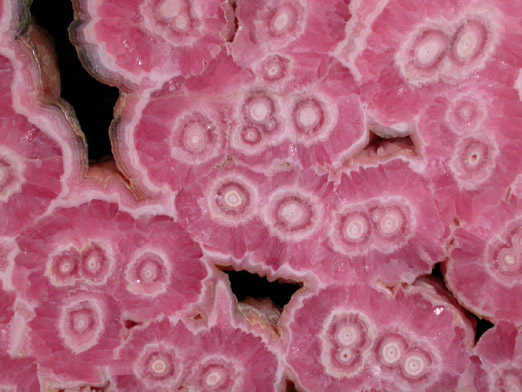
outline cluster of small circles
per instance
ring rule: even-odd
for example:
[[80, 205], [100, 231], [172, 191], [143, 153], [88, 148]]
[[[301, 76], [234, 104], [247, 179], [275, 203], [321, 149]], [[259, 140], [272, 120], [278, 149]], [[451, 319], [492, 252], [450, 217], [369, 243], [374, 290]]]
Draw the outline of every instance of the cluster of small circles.
[[141, 12], [147, 22], [147, 26], [152, 30], [152, 32], [167, 39], [172, 46], [180, 46], [189, 44], [194, 37], [194, 30], [201, 24], [196, 16], [190, 1], [184, 0], [179, 0], [175, 1], [169, 0], [161, 0], [158, 2], [149, 0], [143, 3], [141, 8]]
[[[478, 15], [469, 15], [462, 19], [453, 22], [452, 33], [448, 34], [448, 21], [444, 21], [441, 28], [431, 24], [419, 27], [409, 40], [413, 45], [408, 54], [409, 62], [402, 71], [407, 80], [413, 76], [421, 82], [426, 82], [438, 80], [439, 76], [460, 80], [478, 69], [489, 52], [488, 47], [493, 44], [487, 41], [491, 38], [484, 23]], [[404, 53], [405, 48], [398, 53]]]
[[[390, 250], [390, 244], [394, 248], [405, 243], [412, 229], [411, 210], [405, 202], [398, 200], [383, 201], [379, 199], [372, 199], [365, 202], [347, 206], [334, 213], [336, 221], [336, 230], [330, 231], [330, 238], [338, 252], [346, 254], [357, 254], [363, 252], [363, 245], [376, 247], [383, 252]], [[340, 245], [338, 239], [342, 240]]]
[[177, 353], [175, 348], [171, 346], [166, 342], [159, 344], [151, 344], [146, 346], [136, 360], [134, 367], [134, 372], [149, 388], [159, 388], [157, 387], [172, 388], [181, 385], [189, 384], [192, 387], [197, 387], [197, 390], [203, 392], [223, 392], [231, 390], [235, 383], [234, 365], [224, 358], [213, 357], [203, 358], [196, 363], [190, 362], [190, 372], [181, 356]]
[[385, 333], [378, 341], [376, 345], [376, 354], [379, 361], [383, 367], [394, 369], [405, 378], [413, 380], [417, 380], [421, 379], [428, 374], [431, 368], [432, 359], [428, 352], [418, 346], [408, 343], [407, 339], [400, 334], [396, 333]]
[[375, 355], [375, 362], [387, 371], [383, 375], [396, 373], [408, 380], [422, 380], [433, 370], [434, 358], [418, 344], [413, 344], [399, 333], [384, 331], [379, 338], [375, 339], [371, 320], [357, 311], [336, 311], [328, 318], [321, 337], [322, 345], [321, 361], [327, 373], [337, 378], [342, 378], [358, 374], [372, 355]]
[[48, 275], [52, 284], [58, 286], [70, 286], [76, 284], [77, 280], [82, 280], [90, 284], [99, 285], [105, 283], [110, 272], [111, 264], [110, 258], [104, 247], [95, 242], [90, 242], [80, 251], [74, 245], [51, 256], [48, 266]]
[[364, 360], [373, 343], [373, 339], [370, 335], [370, 327], [367, 318], [357, 312], [350, 312], [342, 311], [332, 315], [327, 323], [323, 333], [323, 343], [321, 359], [324, 367], [333, 377], [344, 377], [358, 373], [364, 364]]

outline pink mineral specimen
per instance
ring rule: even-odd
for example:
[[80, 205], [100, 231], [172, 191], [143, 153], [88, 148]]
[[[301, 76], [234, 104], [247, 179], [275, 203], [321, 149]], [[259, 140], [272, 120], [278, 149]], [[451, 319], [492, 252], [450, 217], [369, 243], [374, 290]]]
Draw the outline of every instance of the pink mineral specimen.
[[342, 286], [331, 286], [293, 300], [288, 306], [291, 310], [283, 317], [285, 352], [285, 359], [296, 382], [305, 391], [318, 391], [374, 390], [429, 391], [453, 390], [467, 367], [474, 337], [473, 327], [463, 312], [454, 303], [439, 293], [439, 287], [427, 281], [422, 281], [410, 287], [399, 287], [392, 291], [382, 288], [358, 284]]
[[[143, 392], [509, 392], [522, 390], [522, 0], [73, 0], [75, 20], [68, 31], [82, 63], [94, 77], [120, 89], [109, 134], [114, 159], [88, 162], [86, 141], [72, 107], [60, 97], [58, 62], [49, 39], [33, 22], [27, 1], [0, 0], [0, 391], [5, 392]], [[238, 288], [235, 278], [251, 274], [275, 291], [261, 293], [255, 286]], [[275, 281], [293, 284], [292, 295], [277, 297]]]

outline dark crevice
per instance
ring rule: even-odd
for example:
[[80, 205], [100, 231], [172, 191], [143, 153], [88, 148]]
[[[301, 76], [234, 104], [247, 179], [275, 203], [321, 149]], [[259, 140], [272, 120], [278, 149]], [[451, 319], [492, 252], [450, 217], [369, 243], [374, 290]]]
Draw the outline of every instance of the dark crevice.
[[286, 380], [286, 387], [285, 392], [300, 392], [296, 387], [294, 383], [291, 381], [290, 380]]
[[69, 40], [68, 31], [68, 26], [73, 20], [73, 8], [70, 0], [54, 0], [51, 7], [48, 0], [34, 0], [30, 10], [33, 15], [35, 23], [47, 31], [53, 40], [59, 63], [61, 80], [61, 96], [72, 105], [88, 143], [89, 149], [88, 153], [90, 162], [96, 162], [103, 158], [112, 156], [108, 130], [113, 117], [113, 108], [119, 94], [118, 89], [100, 83], [91, 77], [89, 73], [84, 69], [78, 57], [76, 50]]
[[231, 284], [231, 288], [238, 301], [241, 302], [248, 298], [261, 299], [268, 298], [276, 305], [282, 308], [288, 303], [295, 292], [302, 287], [302, 284], [295, 282], [280, 282], [278, 281], [270, 282], [265, 278], [258, 275], [250, 273], [244, 270], [238, 271], [226, 269], [222, 269], [228, 276]]
[[231, 32], [227, 40], [229, 42], [233, 42], [236, 36], [239, 29], [239, 24], [237, 16], [237, 1], [235, 0], [229, 0], [229, 4], [231, 5], [234, 15], [234, 22], [233, 20], [234, 26], [234, 30], [232, 34]]
[[[440, 280], [440, 283], [444, 285], [444, 287], [446, 287], [443, 279], [443, 275], [441, 269], [441, 263], [437, 263], [434, 267], [431, 274], [434, 277]], [[447, 288], [446, 289], [447, 291]]]
[[123, 321], [125, 328], [130, 329], [138, 325], [140, 325], [140, 323], [134, 321], [129, 319]]
[[380, 159], [385, 159], [394, 157], [398, 155], [417, 156], [417, 148], [411, 136], [407, 135], [403, 137], [382, 137], [370, 130], [370, 136], [368, 146], [363, 150], [363, 154], [372, 157], [376, 157]]
[[481, 319], [476, 316], [473, 315], [477, 322], [476, 333], [475, 337], [477, 342], [483, 334], [488, 330], [494, 327], [494, 324], [484, 319]]

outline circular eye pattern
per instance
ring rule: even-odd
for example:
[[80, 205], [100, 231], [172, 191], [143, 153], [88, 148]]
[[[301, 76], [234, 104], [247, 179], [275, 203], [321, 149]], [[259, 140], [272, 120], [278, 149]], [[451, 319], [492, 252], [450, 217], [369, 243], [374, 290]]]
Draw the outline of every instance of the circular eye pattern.
[[199, 390], [203, 392], [226, 392], [234, 390], [234, 387], [236, 383], [237, 375], [234, 370], [238, 367], [224, 358], [213, 358], [203, 361], [202, 363], [197, 369], [195, 373], [196, 379], [199, 380]]
[[321, 141], [326, 140], [331, 132], [335, 127], [337, 120], [337, 104], [332, 99], [332, 101], [321, 98], [317, 95], [297, 99], [294, 103], [292, 109], [292, 123], [294, 130], [294, 136], [298, 142], [308, 147]]
[[285, 78], [288, 74], [289, 65], [290, 61], [284, 57], [278, 54], [269, 56], [262, 61], [259, 72], [264, 79], [269, 82], [273, 82], [278, 81]]
[[205, 150], [206, 146], [209, 144], [209, 140], [212, 136], [209, 132], [209, 126], [196, 121], [193, 121], [187, 124], [186, 124], [183, 130], [183, 144], [186, 150], [187, 151], [194, 154], [200, 153]]
[[207, 195], [207, 202], [210, 214], [213, 220], [221, 224], [232, 226], [236, 226], [246, 222], [251, 219], [256, 215], [258, 207], [258, 194], [256, 186], [243, 176], [238, 175], [224, 177], [216, 180], [209, 188]]
[[242, 154], [249, 156], [260, 154], [269, 146], [267, 135], [267, 129], [257, 125], [250, 124], [239, 127], [234, 127], [231, 132], [230, 143], [230, 147]]
[[484, 25], [477, 20], [468, 20], [459, 26], [453, 40], [451, 52], [454, 60], [464, 63], [475, 59], [484, 53], [488, 37], [487, 31]]
[[373, 344], [369, 331], [369, 323], [365, 317], [355, 312], [338, 311], [333, 313], [327, 320], [321, 334], [322, 346], [321, 362], [329, 374], [337, 378], [349, 376], [358, 373], [364, 364], [364, 360], [366, 353]]
[[250, 145], [255, 145], [261, 142], [262, 138], [262, 134], [259, 128], [254, 126], [246, 126], [242, 128], [241, 135], [241, 139], [243, 143]]
[[174, 127], [170, 137], [171, 155], [174, 159], [188, 164], [195, 165], [201, 164], [209, 161], [215, 158], [219, 153], [223, 142], [213, 122], [201, 113], [195, 112], [196, 113], [187, 114], [181, 117]]
[[317, 99], [307, 98], [296, 103], [293, 110], [293, 120], [297, 131], [305, 134], [317, 132], [324, 124], [324, 112], [321, 104]]
[[329, 323], [327, 334], [333, 346], [346, 347], [350, 347], [354, 349], [359, 349], [367, 346], [369, 341], [368, 322], [360, 315], [356, 313], [340, 313], [333, 316]]
[[493, 141], [482, 138], [482, 140], [473, 137], [469, 137], [462, 140], [458, 145], [450, 162], [450, 168], [459, 184], [465, 189], [474, 189], [487, 180], [492, 173], [495, 166], [495, 161], [498, 154], [498, 149]]
[[432, 29], [421, 32], [418, 36], [411, 53], [411, 58], [413, 63], [417, 68], [425, 70], [436, 68], [445, 56], [447, 50], [449, 38], [445, 33], [439, 30]]
[[93, 299], [75, 301], [68, 305], [62, 306], [60, 317], [58, 321], [58, 327], [59, 335], [67, 347], [76, 354], [87, 350], [96, 345], [100, 337], [104, 330], [104, 319], [102, 309], [97, 300]]
[[498, 253], [495, 259], [494, 263], [496, 268], [502, 273], [508, 275], [518, 275], [522, 273], [522, 256], [520, 250], [516, 250], [511, 247], [503, 247]]
[[275, 117], [276, 105], [273, 98], [264, 93], [260, 92], [252, 94], [245, 99], [242, 108], [243, 117], [246, 122], [256, 125], [269, 132], [273, 131], [277, 122]]
[[376, 347], [377, 356], [381, 364], [388, 367], [395, 367], [399, 365], [402, 361], [405, 352], [408, 346], [404, 338], [397, 334], [385, 334], [380, 340]]
[[456, 133], [459, 133], [463, 131], [473, 131], [477, 130], [485, 118], [487, 113], [486, 105], [482, 99], [476, 96], [466, 94], [456, 98], [450, 106], [446, 117], [448, 122]]
[[79, 267], [81, 258], [78, 250], [74, 247], [70, 247], [69, 249], [61, 251], [51, 256], [48, 265], [46, 274], [48, 277], [52, 285], [57, 286], [67, 286], [74, 285], [79, 277]]
[[522, 228], [519, 216], [513, 221], [509, 223], [502, 232], [492, 238], [487, 245], [485, 256], [485, 261], [486, 267], [491, 274], [498, 282], [504, 286], [510, 287], [522, 281]]
[[370, 227], [368, 218], [365, 214], [361, 213], [352, 213], [346, 215], [341, 218], [340, 223], [340, 230], [342, 234], [342, 238], [349, 243], [357, 243], [365, 241], [369, 235], [369, 231]]
[[402, 374], [409, 379], [417, 380], [422, 378], [428, 374], [430, 370], [431, 364], [431, 360], [428, 354], [424, 350], [420, 349], [409, 349], [404, 356], [401, 365]]
[[157, 253], [150, 251], [146, 251], [137, 257], [128, 264], [125, 273], [125, 278], [128, 283], [127, 290], [135, 294], [149, 297], [153, 297], [166, 292], [166, 288], [170, 281], [170, 269], [165, 257]]
[[194, 20], [193, 19], [190, 10], [190, 2], [183, 0], [162, 0], [156, 5], [155, 14], [159, 21], [169, 24], [173, 31], [182, 35], [187, 33], [192, 29]]
[[172, 387], [176, 385], [181, 372], [181, 367], [175, 349], [166, 343], [158, 343], [146, 346], [134, 363], [134, 373], [147, 387], [152, 388], [162, 387], [167, 388]]
[[359, 204], [349, 205], [334, 213], [334, 222], [331, 226], [329, 233], [329, 237], [333, 248], [339, 253], [347, 255], [354, 255], [366, 253], [371, 245], [370, 239], [371, 237], [371, 225], [365, 204]]
[[23, 183], [23, 176], [22, 178], [23, 168], [20, 162], [23, 162], [23, 158], [17, 158], [12, 154], [5, 151], [0, 151], [0, 202], [5, 202], [14, 194], [20, 191]]
[[279, 38], [287, 34], [294, 33], [298, 28], [300, 16], [303, 12], [300, 6], [297, 2], [293, 3], [288, 2], [279, 5], [275, 8], [269, 11], [267, 20], [267, 24], [266, 28], [271, 36]]
[[406, 202], [398, 200], [388, 200], [384, 201], [376, 200], [368, 203], [373, 206], [369, 208], [372, 223], [375, 229], [375, 233], [381, 239], [387, 240], [396, 245], [403, 245], [411, 233], [413, 224], [411, 211]]
[[84, 278], [87, 283], [96, 284], [105, 284], [109, 275], [111, 267], [111, 258], [106, 250], [98, 244], [94, 242], [90, 242], [82, 251], [81, 256], [81, 260], [79, 270], [81, 277]]
[[323, 214], [323, 209], [317, 197], [305, 191], [287, 188], [289, 189], [280, 189], [271, 195], [264, 216], [265, 223], [272, 232], [278, 237], [284, 241], [300, 241], [312, 235], [320, 224]]

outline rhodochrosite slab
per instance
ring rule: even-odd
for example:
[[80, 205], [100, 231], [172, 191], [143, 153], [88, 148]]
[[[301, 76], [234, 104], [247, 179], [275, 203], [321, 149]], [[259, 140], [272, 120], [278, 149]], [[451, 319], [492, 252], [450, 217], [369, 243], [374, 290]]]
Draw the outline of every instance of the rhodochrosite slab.
[[[99, 164], [87, 170], [84, 139], [75, 133], [74, 114], [59, 98], [59, 78], [49, 44], [30, 23], [22, 1], [0, 1], [0, 292], [0, 391], [53, 390], [75, 392], [86, 390], [216, 392], [282, 392], [288, 377], [300, 392], [346, 391], [508, 391], [521, 389], [522, 263], [522, 164], [519, 141], [522, 127], [521, 18], [522, 0], [366, 0], [128, 0], [74, 0], [76, 20], [70, 30], [82, 61], [95, 76], [122, 89], [110, 133], [116, 164]], [[266, 299], [250, 299], [239, 305], [213, 264], [222, 264], [276, 278], [306, 282], [282, 311]], [[455, 301], [497, 324], [474, 345], [474, 325]], [[443, 274], [456, 300], [435, 280], [421, 277], [443, 260]]]
[[281, 55], [291, 62], [293, 57], [305, 52], [315, 66], [318, 58], [327, 57], [334, 45], [344, 37], [344, 25], [350, 17], [345, 0], [330, 0], [319, 2], [312, 0], [284, 1], [238, 0], [236, 11], [238, 22], [238, 30], [235, 38], [230, 46], [233, 57], [238, 63], [254, 68], [256, 64], [262, 63], [262, 59], [266, 54], [273, 55]]
[[203, 322], [188, 322], [175, 318], [171, 320], [164, 319], [133, 328], [129, 339], [117, 352], [118, 359], [108, 370], [119, 391], [135, 391], [180, 390], [194, 392], [228, 391], [233, 392], [262, 391], [280, 391], [282, 387], [280, 377], [279, 361], [275, 353], [262, 337], [249, 330], [238, 316], [236, 305], [223, 282], [218, 282], [214, 298], [210, 298], [209, 307], [203, 311]]
[[[117, 204], [101, 200], [94, 200], [88, 203], [54, 210], [52, 215], [45, 217], [18, 238], [18, 245], [21, 253], [15, 260], [14, 278], [29, 300], [38, 303], [44, 303], [46, 290], [53, 288], [65, 294], [78, 288], [89, 289], [99, 288], [115, 297], [123, 314], [135, 321], [147, 320], [162, 314], [170, 315], [187, 307], [198, 300], [203, 290], [202, 282], [208, 273], [200, 258], [202, 254], [200, 248], [177, 223], [164, 216], [147, 216], [135, 217], [127, 212], [120, 210]], [[28, 276], [30, 286], [26, 286], [24, 276]]]
[[108, 83], [129, 88], [160, 86], [162, 82], [174, 76], [198, 74], [202, 72], [209, 61], [216, 56], [222, 46], [233, 32], [233, 15], [231, 7], [227, 1], [219, 0], [135, 0], [122, 2], [115, 0], [100, 2], [92, 0], [79, 0], [73, 2], [75, 7], [75, 22], [70, 29], [73, 40], [80, 48], [80, 55], [86, 67], [98, 77]]
[[347, 37], [336, 49], [337, 58], [351, 70], [358, 81], [364, 84], [363, 95], [368, 103], [369, 116], [376, 122], [390, 126], [402, 124], [410, 120], [430, 101], [432, 92], [448, 87], [449, 83], [461, 82], [478, 73], [484, 79], [500, 81], [507, 85], [513, 85], [521, 63], [518, 57], [512, 55], [519, 45], [521, 31], [516, 27], [520, 11], [517, 3], [498, 1], [443, 1], [435, 2], [424, 0], [411, 3], [398, 0], [365, 2], [354, 1], [351, 6], [355, 15], [347, 25]]
[[320, 256], [317, 266], [312, 267], [321, 276], [336, 280], [349, 277], [373, 281], [380, 281], [391, 285], [401, 282], [413, 282], [421, 273], [429, 273], [435, 264], [444, 258], [445, 229], [441, 221], [427, 179], [414, 170], [415, 165], [398, 159], [373, 167], [363, 167], [343, 173], [340, 182], [331, 198], [325, 200], [328, 207], [327, 242], [327, 253]]
[[[298, 88], [292, 85], [287, 87], [269, 83], [259, 74], [238, 66], [231, 56], [222, 53], [210, 63], [203, 74], [189, 78], [174, 78], [155, 91], [134, 96], [126, 95], [121, 99], [117, 108], [117, 119], [111, 128], [111, 138], [114, 144], [116, 161], [123, 172], [142, 193], [149, 193], [162, 189], [178, 190], [192, 182], [196, 170], [231, 164], [243, 165], [255, 171], [270, 174], [294, 165], [316, 169], [321, 172], [330, 171], [340, 166], [352, 155], [363, 148], [368, 138], [362, 105], [354, 87], [353, 79], [347, 70], [335, 62], [329, 61], [318, 75], [312, 76]], [[290, 80], [301, 77], [302, 73], [295, 70], [287, 72]]]
[[515, 182], [510, 190], [514, 194], [506, 200], [484, 210], [483, 215], [462, 227], [455, 230], [455, 247], [451, 252], [448, 260], [444, 265], [444, 275], [448, 287], [462, 304], [475, 313], [494, 322], [506, 320], [520, 327], [522, 323], [522, 224], [521, 201], [522, 194], [517, 193]]
[[296, 383], [302, 391], [388, 390], [415, 391], [445, 391], [454, 390], [461, 376], [467, 368], [474, 335], [472, 326], [463, 313], [443, 293], [443, 289], [427, 281], [422, 281], [410, 287], [398, 287], [392, 291], [382, 288], [363, 285], [330, 286], [315, 293], [292, 300], [287, 309], [288, 313], [283, 316], [285, 359]]
[[[247, 266], [270, 276], [276, 276], [286, 270], [303, 273], [311, 272], [325, 282], [381, 281], [391, 285], [401, 282], [412, 282], [422, 273], [429, 273], [435, 263], [444, 260], [446, 234], [426, 179], [401, 160], [394, 160], [384, 164], [341, 173], [339, 182], [336, 186], [324, 176], [319, 176], [311, 170], [285, 171], [259, 182], [260, 186], [255, 189], [255, 179], [251, 180], [252, 188], [256, 190], [256, 202], [265, 206], [259, 209], [260, 223], [254, 212], [249, 222], [241, 223], [238, 218], [230, 224], [231, 228], [221, 226], [206, 215], [204, 200], [217, 200], [215, 192], [203, 197], [200, 185], [192, 185], [178, 194], [176, 205], [181, 219], [188, 222], [187, 230], [195, 235], [209, 251], [234, 258], [231, 264]], [[198, 176], [204, 183], [206, 177]]]
[[40, 374], [47, 380], [55, 382], [59, 385], [77, 384], [79, 380], [86, 383], [101, 384], [105, 381], [101, 367], [112, 363], [113, 351], [121, 342], [120, 328], [121, 330], [120, 311], [114, 298], [98, 289], [85, 290], [72, 290], [65, 294], [62, 290], [50, 289], [44, 303], [35, 308], [35, 318], [29, 322], [31, 349], [41, 367]]
[[506, 190], [522, 169], [519, 141], [522, 134], [522, 105], [518, 98], [518, 92], [513, 88], [494, 82], [481, 83], [474, 81], [460, 84], [456, 87], [448, 88], [434, 97], [433, 102], [419, 117], [418, 130], [422, 152], [428, 161], [427, 174], [433, 183], [435, 197], [444, 220], [448, 223], [456, 219], [470, 222], [505, 196]]
[[[36, 67], [36, 60], [22, 49], [23, 45], [39, 45], [41, 53], [35, 51], [35, 55], [53, 55], [46, 52], [45, 45], [49, 45], [40, 32], [30, 28], [32, 35], [28, 34], [15, 43], [10, 43], [4, 39], [0, 43], [0, 83], [3, 87], [0, 96], [0, 115], [2, 119], [0, 123], [0, 215], [2, 219], [0, 226], [0, 235], [13, 234], [45, 212], [50, 203], [62, 192], [62, 180], [70, 178], [71, 174], [77, 174], [84, 164], [81, 154], [79, 140], [84, 140], [77, 135], [59, 107], [58, 96], [54, 95], [56, 89], [44, 90], [46, 81], [40, 82], [41, 72], [56, 73], [51, 60], [46, 64], [50, 69]], [[42, 105], [44, 100], [55, 102], [56, 106]]]

